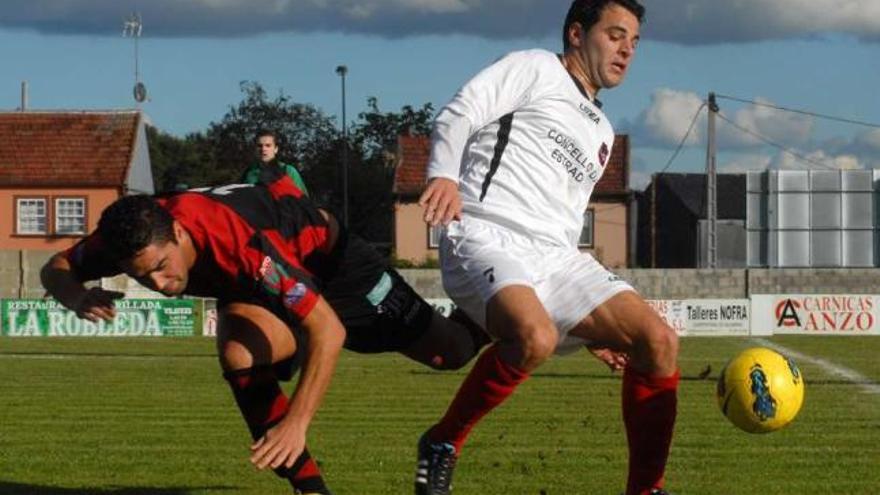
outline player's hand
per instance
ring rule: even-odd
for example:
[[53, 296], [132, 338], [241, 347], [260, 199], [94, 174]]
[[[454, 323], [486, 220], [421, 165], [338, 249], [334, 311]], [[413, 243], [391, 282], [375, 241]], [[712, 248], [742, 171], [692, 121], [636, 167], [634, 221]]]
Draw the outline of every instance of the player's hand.
[[260, 470], [267, 468], [275, 469], [282, 466], [291, 468], [304, 449], [306, 440], [306, 428], [293, 421], [289, 421], [285, 418], [251, 446], [252, 455], [249, 460]]
[[612, 372], [620, 371], [624, 369], [629, 361], [629, 357], [626, 353], [613, 350], [609, 348], [591, 345], [587, 345], [586, 348], [600, 361], [607, 365]]
[[110, 321], [116, 316], [116, 310], [114, 301], [124, 297], [124, 293], [113, 291], [109, 291], [98, 287], [94, 287], [86, 290], [70, 309], [74, 310], [78, 317], [84, 319], [94, 322], [101, 320]]
[[419, 204], [423, 209], [425, 222], [435, 227], [439, 223], [446, 225], [453, 220], [461, 219], [462, 206], [457, 183], [450, 179], [438, 177], [430, 180], [425, 190], [419, 200]]

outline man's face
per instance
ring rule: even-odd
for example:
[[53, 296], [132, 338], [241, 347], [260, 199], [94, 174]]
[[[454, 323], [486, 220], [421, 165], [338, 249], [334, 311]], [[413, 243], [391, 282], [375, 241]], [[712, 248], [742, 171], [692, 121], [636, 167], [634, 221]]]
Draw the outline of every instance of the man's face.
[[594, 95], [599, 89], [614, 87], [621, 83], [633, 58], [639, 39], [639, 33], [640, 25], [636, 16], [625, 8], [615, 3], [610, 3], [602, 11], [598, 22], [586, 33], [581, 32], [581, 37], [577, 40], [580, 46], [574, 47], [585, 60], [587, 75]]
[[158, 241], [149, 245], [121, 264], [122, 269], [130, 276], [149, 289], [159, 292], [167, 296], [174, 296], [182, 294], [188, 283], [188, 268], [181, 243], [169, 241]]
[[265, 163], [272, 161], [278, 153], [278, 147], [273, 137], [271, 136], [260, 136], [257, 141], [257, 152], [261, 161]]

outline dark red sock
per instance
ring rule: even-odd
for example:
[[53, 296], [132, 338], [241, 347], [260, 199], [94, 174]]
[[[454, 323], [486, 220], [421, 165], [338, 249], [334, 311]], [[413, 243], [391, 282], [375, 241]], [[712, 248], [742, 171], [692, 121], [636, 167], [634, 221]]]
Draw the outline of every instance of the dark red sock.
[[[273, 369], [268, 366], [230, 372], [224, 374], [231, 387], [234, 397], [252, 435], [255, 440], [261, 437], [284, 417], [288, 406], [288, 400], [281, 389]], [[305, 447], [302, 453], [291, 468], [280, 467], [274, 470], [277, 475], [288, 480], [295, 490], [303, 492], [319, 492], [327, 490], [317, 465]]]
[[432, 428], [429, 435], [432, 440], [452, 443], [459, 454], [470, 431], [480, 419], [510, 396], [521, 382], [528, 378], [529, 374], [501, 360], [498, 354], [498, 344], [493, 344], [480, 356], [458, 391], [442, 420]]
[[622, 392], [622, 407], [629, 448], [629, 471], [626, 495], [647, 495], [652, 488], [663, 486], [665, 469], [672, 437], [676, 415], [677, 395], [679, 372], [667, 377], [651, 376], [643, 374], [631, 367], [627, 367], [624, 372]]

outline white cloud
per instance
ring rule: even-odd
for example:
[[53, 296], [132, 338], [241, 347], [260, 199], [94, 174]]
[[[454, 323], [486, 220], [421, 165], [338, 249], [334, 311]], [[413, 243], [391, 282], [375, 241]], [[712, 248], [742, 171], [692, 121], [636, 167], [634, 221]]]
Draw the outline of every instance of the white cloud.
[[869, 130], [861, 132], [851, 138], [837, 138], [829, 140], [820, 144], [818, 148], [826, 151], [829, 156], [849, 156], [854, 158], [862, 168], [880, 168], [880, 129], [869, 129]]
[[789, 153], [781, 152], [774, 156], [769, 166], [770, 169], [789, 170], [810, 170], [861, 169], [866, 168], [856, 156], [847, 154], [837, 155], [831, 155], [823, 150], [805, 151], [794, 150], [799, 156]]
[[718, 164], [718, 171], [721, 173], [743, 173], [751, 171], [762, 171], [767, 169], [770, 165], [773, 159], [771, 155], [761, 154], [743, 153], [734, 155], [732, 158]]
[[[767, 143], [757, 136], [784, 146], [798, 145], [808, 141], [813, 131], [813, 119], [807, 116], [778, 111], [764, 106], [748, 105], [730, 112], [721, 107], [721, 115], [735, 124], [731, 125], [720, 118], [716, 120], [716, 143], [719, 149], [735, 149], [761, 147]], [[626, 122], [620, 127], [633, 134], [633, 139], [639, 146], [676, 147], [684, 137], [691, 122], [704, 100], [697, 93], [661, 88], [652, 93], [650, 106], [641, 112], [634, 123]], [[684, 146], [705, 146], [707, 131], [707, 109], [703, 108]], [[757, 99], [758, 103], [773, 104], [767, 99]]]
[[[526, 38], [558, 35], [570, 0], [152, 0], [137, 3], [151, 36], [240, 36], [279, 31], [322, 31], [351, 32], [391, 37], [431, 34], [462, 33], [491, 38]], [[880, 0], [735, 0], [668, 0], [653, 2], [645, 1], [648, 10], [643, 37], [685, 44], [703, 44], [811, 37], [828, 33], [850, 34], [866, 40], [880, 41]], [[0, 27], [28, 28], [50, 33], [91, 33], [116, 34], [121, 20], [136, 4], [117, 0], [3, 0], [0, 4]]]
[[[724, 134], [728, 141], [727, 146], [761, 146], [767, 143], [756, 136], [761, 136], [767, 140], [784, 145], [799, 144], [808, 141], [813, 129], [814, 119], [808, 116], [776, 110], [769, 107], [752, 105], [736, 111], [731, 120], [738, 126], [748, 132], [735, 128], [726, 130]], [[773, 105], [769, 100], [762, 98], [756, 98], [755, 102]], [[727, 122], [721, 121], [720, 126], [726, 126]], [[722, 110], [722, 115], [726, 114]]]
[[[637, 128], [648, 134], [651, 141], [675, 146], [683, 139], [694, 116], [702, 104], [702, 98], [695, 93], [678, 91], [666, 88], [662, 88], [655, 91], [651, 97], [651, 105], [641, 113], [637, 120]], [[684, 145], [695, 145], [702, 141], [705, 126], [699, 124], [706, 119], [702, 114]]]
[[663, 8], [649, 9], [649, 20], [645, 27], [646, 36], [679, 43], [696, 44], [755, 41], [772, 39], [801, 38], [830, 33], [845, 33], [872, 40], [880, 40], [880, 3], [876, 0], [744, 0], [730, 1], [708, 0], [670, 0], [650, 5]]
[[803, 150], [799, 149], [793, 149], [789, 152], [779, 151], [772, 153], [736, 153], [728, 156], [726, 160], [719, 163], [718, 170], [725, 173], [744, 173], [750, 171], [760, 171], [768, 169], [783, 170], [836, 170], [867, 169], [880, 167], [880, 153], [876, 154], [873, 158], [846, 153], [837, 153], [833, 151], [824, 149]]
[[852, 145], [857, 149], [868, 152], [873, 152], [876, 154], [880, 154], [880, 129], [871, 129], [860, 134], [856, 137]]

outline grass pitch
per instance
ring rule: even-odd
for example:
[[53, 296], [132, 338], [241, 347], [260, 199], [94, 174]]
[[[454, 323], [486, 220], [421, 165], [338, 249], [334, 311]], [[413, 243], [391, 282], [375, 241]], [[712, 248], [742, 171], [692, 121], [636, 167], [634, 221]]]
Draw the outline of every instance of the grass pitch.
[[[0, 339], [0, 494], [216, 495], [288, 493], [288, 486], [270, 473], [255, 472], [248, 463], [249, 436], [219, 372], [212, 341], [205, 338], [165, 339]], [[718, 412], [714, 397], [715, 379], [726, 360], [755, 341], [732, 338], [682, 338], [679, 420], [668, 472], [668, 486], [676, 495], [874, 494], [880, 485], [880, 360], [880, 337], [775, 337], [770, 341], [816, 359], [799, 363], [807, 382], [805, 406], [793, 425], [769, 435], [750, 435], [737, 430]], [[553, 359], [475, 429], [456, 470], [455, 494], [617, 495], [624, 487], [626, 452], [619, 405], [620, 380], [585, 353]], [[345, 352], [328, 396], [310, 432], [309, 444], [336, 495], [411, 494], [416, 440], [422, 431], [440, 416], [465, 372], [437, 373], [396, 355], [365, 356]], [[844, 376], [829, 367], [829, 363], [856, 372]], [[697, 377], [708, 365], [712, 370], [708, 380]]]

